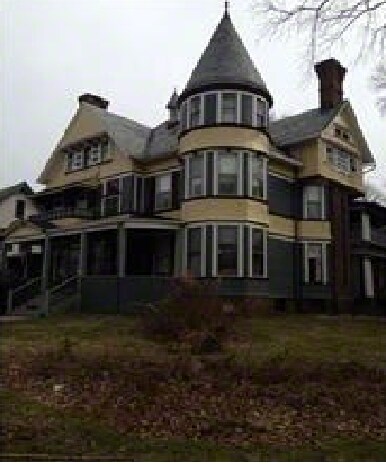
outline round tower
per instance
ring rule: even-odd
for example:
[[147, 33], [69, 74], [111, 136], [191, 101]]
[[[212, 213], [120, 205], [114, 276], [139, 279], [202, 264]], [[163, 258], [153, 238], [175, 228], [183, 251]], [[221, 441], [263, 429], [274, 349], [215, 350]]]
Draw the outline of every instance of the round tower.
[[266, 234], [264, 229], [268, 224], [268, 214], [266, 202], [267, 188], [267, 155], [269, 151], [269, 139], [267, 135], [268, 111], [272, 104], [272, 97], [236, 31], [226, 8], [223, 16], [178, 100], [180, 121], [179, 149], [184, 167], [184, 197], [182, 205], [182, 218], [186, 223], [186, 270], [196, 276], [209, 277], [225, 276], [240, 277], [266, 276], [266, 266], [264, 257], [257, 263], [253, 262], [251, 255], [254, 242], [260, 241], [262, 248], [266, 247]]

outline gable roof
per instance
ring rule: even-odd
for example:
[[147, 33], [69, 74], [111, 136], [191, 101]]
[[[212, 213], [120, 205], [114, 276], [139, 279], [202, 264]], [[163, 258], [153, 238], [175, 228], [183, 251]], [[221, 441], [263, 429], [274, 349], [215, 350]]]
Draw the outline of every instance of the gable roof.
[[229, 15], [226, 11], [224, 15], [217, 27], [191, 75], [189, 80], [179, 100], [205, 86], [221, 84], [241, 85], [261, 93], [266, 96], [272, 105], [272, 98], [268, 91], [265, 83], [262, 79], [234, 26]]
[[271, 122], [269, 126], [269, 131], [272, 138], [276, 145], [280, 147], [291, 145], [310, 139], [318, 137], [320, 133], [332, 120], [338, 112], [340, 108], [340, 105], [332, 109], [328, 110], [322, 110], [318, 108], [311, 109], [299, 114], [287, 117]]
[[299, 114], [283, 118], [276, 121], [272, 121], [269, 126], [269, 132], [274, 143], [281, 148], [319, 137], [321, 133], [332, 121], [337, 114], [343, 109], [349, 110], [355, 128], [359, 135], [359, 143], [362, 154], [362, 160], [366, 163], [374, 163], [374, 159], [362, 134], [358, 123], [350, 104], [347, 100], [343, 100], [342, 102], [331, 109], [325, 110], [318, 108], [311, 109]]
[[120, 150], [126, 154], [139, 155], [143, 153], [148, 138], [150, 134], [151, 129], [148, 127], [131, 119], [109, 112], [95, 106], [89, 105], [92, 111], [96, 113], [106, 128], [106, 131], [110, 137], [114, 140]]
[[26, 182], [22, 182], [15, 185], [0, 189], [0, 202], [3, 201], [11, 196], [21, 194], [29, 195], [33, 194], [33, 190]]

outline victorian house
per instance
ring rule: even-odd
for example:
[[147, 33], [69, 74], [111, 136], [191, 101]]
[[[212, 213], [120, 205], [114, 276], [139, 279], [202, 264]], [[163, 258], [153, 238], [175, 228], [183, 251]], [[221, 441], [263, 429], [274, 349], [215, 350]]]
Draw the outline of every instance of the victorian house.
[[[226, 10], [181, 94], [173, 93], [168, 104], [169, 118], [153, 129], [109, 111], [109, 103], [98, 95], [86, 94], [79, 96], [79, 106], [38, 179], [46, 188], [34, 196], [37, 212], [24, 220], [15, 221], [5, 237], [10, 250], [17, 243], [27, 256], [38, 246], [42, 249], [39, 289], [42, 293], [71, 279], [77, 279], [82, 311], [127, 311], [135, 302], [156, 299], [167, 293], [172, 276], [190, 275], [202, 279], [218, 278], [218, 291], [226, 297], [247, 297], [274, 301], [283, 306], [290, 301], [310, 303], [323, 309], [333, 302], [339, 306], [352, 302], [354, 279], [350, 235], [349, 208], [353, 199], [362, 196], [362, 174], [374, 161], [350, 103], [343, 99], [343, 81], [346, 70], [334, 58], [319, 63], [314, 67], [319, 80], [320, 106], [302, 113], [271, 122], [268, 115], [275, 99], [251, 59]], [[26, 276], [31, 272], [26, 258]], [[370, 273], [367, 263], [362, 272]]]

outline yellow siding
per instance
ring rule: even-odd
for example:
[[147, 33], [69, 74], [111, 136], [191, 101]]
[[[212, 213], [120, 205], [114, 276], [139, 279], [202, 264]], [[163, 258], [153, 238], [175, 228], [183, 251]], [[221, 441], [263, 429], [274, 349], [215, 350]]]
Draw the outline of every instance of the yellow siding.
[[29, 237], [34, 238], [34, 236], [38, 236], [44, 234], [44, 232], [38, 227], [31, 224], [27, 224], [27, 225], [19, 227], [9, 234], [8, 234], [6, 238], [8, 242], [14, 238], [16, 239], [19, 238], [25, 238]]
[[270, 159], [268, 164], [268, 168], [270, 172], [277, 173], [277, 174], [285, 176], [292, 179], [295, 178], [295, 172], [296, 172], [294, 167], [290, 166], [286, 163], [278, 160], [272, 159]]
[[362, 178], [360, 172], [346, 174], [338, 171], [328, 162], [325, 149], [325, 141], [318, 139], [305, 143], [300, 147], [303, 165], [299, 172], [299, 177], [320, 176], [337, 182], [348, 187], [353, 188], [359, 191], [362, 191]]
[[72, 119], [61, 140], [57, 148], [59, 149], [65, 146], [76, 142], [85, 138], [92, 137], [105, 131], [105, 128], [102, 122], [91, 108], [87, 105], [81, 105]]
[[211, 128], [204, 128], [192, 130], [180, 139], [180, 153], [185, 153], [192, 150], [209, 148], [212, 147], [229, 147], [242, 148], [267, 152], [269, 151], [269, 141], [266, 135], [253, 129], [232, 127], [213, 127]]
[[307, 238], [322, 239], [331, 240], [331, 225], [329, 221], [313, 221], [309, 220], [307, 221], [299, 221], [298, 228], [298, 237], [302, 239], [302, 238], [306, 239]]
[[164, 159], [159, 161], [154, 161], [148, 164], [144, 165], [143, 170], [144, 168], [144, 172], [148, 173], [152, 173], [181, 167], [180, 166], [179, 160], [178, 158], [176, 154], [174, 157], [168, 159]]
[[295, 222], [294, 220], [271, 214], [269, 216], [269, 232], [275, 234], [284, 235], [292, 238], [295, 234]]
[[235, 199], [212, 198], [208, 199], [200, 199], [188, 201], [182, 204], [181, 215], [181, 219], [188, 222], [199, 221], [243, 220], [246, 220], [268, 224], [268, 210], [267, 205], [256, 201], [244, 199]]

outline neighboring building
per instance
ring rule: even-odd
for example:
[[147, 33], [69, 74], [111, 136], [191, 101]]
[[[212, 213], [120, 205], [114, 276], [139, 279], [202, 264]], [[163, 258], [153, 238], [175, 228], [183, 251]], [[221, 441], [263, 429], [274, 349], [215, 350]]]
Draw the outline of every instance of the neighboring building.
[[6, 232], [13, 223], [18, 220], [24, 220], [30, 215], [36, 213], [36, 209], [31, 198], [33, 194], [32, 188], [25, 182], [20, 183], [15, 185], [0, 189], [0, 270], [4, 265], [4, 248], [3, 244]]
[[353, 202], [350, 209], [351, 221], [352, 267], [352, 290], [355, 300], [361, 303], [368, 303], [386, 308], [386, 208], [373, 201], [369, 201], [360, 199]]
[[[232, 24], [226, 11], [182, 93], [174, 92], [168, 104], [169, 119], [153, 129], [108, 111], [108, 101], [89, 93], [79, 97], [79, 107], [49, 159], [38, 181], [47, 187], [34, 197], [40, 212], [12, 229], [7, 236], [8, 245], [22, 243], [27, 253], [39, 246], [44, 252], [42, 289], [78, 274], [81, 280], [81, 305], [83, 310], [104, 311], [127, 310], [137, 300], [156, 298], [166, 293], [171, 276], [189, 274], [204, 279], [220, 277], [219, 290], [221, 295], [313, 303], [312, 307], [327, 307], [331, 302], [343, 308], [352, 301], [353, 280], [350, 241], [349, 207], [351, 200], [363, 194], [362, 171], [375, 163], [350, 104], [344, 99], [342, 87], [345, 70], [334, 58], [324, 61], [315, 66], [320, 85], [320, 106], [297, 115], [270, 122], [268, 115], [274, 100]], [[26, 260], [26, 275], [31, 275]]]

